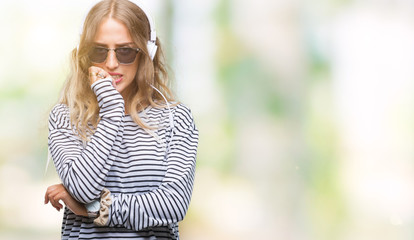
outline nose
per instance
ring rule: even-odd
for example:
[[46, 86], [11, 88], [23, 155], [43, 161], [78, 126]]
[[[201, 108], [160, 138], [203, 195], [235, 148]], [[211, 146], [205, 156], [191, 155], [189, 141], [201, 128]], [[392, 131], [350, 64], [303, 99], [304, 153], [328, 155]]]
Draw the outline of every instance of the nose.
[[107, 60], [106, 58], [106, 62], [105, 64], [108, 69], [116, 69], [119, 65], [118, 60], [117, 60], [115, 51], [112, 48], [108, 53]]

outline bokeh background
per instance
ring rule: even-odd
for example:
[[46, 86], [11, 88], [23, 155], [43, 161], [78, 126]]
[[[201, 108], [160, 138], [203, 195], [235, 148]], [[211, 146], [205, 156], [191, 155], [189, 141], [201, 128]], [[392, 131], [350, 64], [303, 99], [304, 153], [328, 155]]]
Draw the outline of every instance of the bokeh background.
[[[173, 88], [178, 98], [192, 109], [200, 134], [197, 171], [193, 197], [188, 214], [180, 226], [181, 237], [188, 240], [227, 239], [357, 240], [414, 239], [414, 2], [409, 0], [220, 0], [198, 1], [170, 0], [145, 0], [156, 22], [158, 35], [164, 43], [173, 79]], [[52, 165], [45, 171], [47, 155], [47, 119], [49, 111], [57, 101], [59, 92], [67, 74], [69, 53], [78, 44], [81, 21], [94, 0], [18, 0], [10, 1], [0, 0], [0, 239], [10, 240], [37, 239], [46, 240], [59, 239], [62, 214], [42, 202], [46, 187], [59, 181]]]

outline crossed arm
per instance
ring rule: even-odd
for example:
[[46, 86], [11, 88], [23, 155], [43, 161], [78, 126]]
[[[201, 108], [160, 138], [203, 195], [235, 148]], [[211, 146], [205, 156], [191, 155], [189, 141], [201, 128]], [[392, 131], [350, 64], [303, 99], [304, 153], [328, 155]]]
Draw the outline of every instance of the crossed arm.
[[[130, 194], [119, 194], [112, 197], [113, 202], [110, 209], [108, 227], [123, 227], [130, 229], [138, 230], [153, 226], [159, 226], [177, 222], [183, 219], [188, 207], [191, 195], [194, 178], [196, 152], [198, 143], [198, 132], [195, 127], [193, 119], [189, 110], [183, 106], [177, 106], [174, 122], [173, 136], [171, 140], [172, 148], [168, 155], [166, 175], [160, 187], [152, 191], [140, 195]], [[62, 207], [61, 200], [75, 215], [88, 216], [84, 204], [97, 199], [105, 184], [104, 178], [117, 157], [111, 155], [113, 145], [107, 145], [108, 152], [97, 151], [92, 140], [85, 150], [76, 145], [75, 141], [66, 142], [73, 137], [72, 133], [65, 130], [61, 123], [64, 122], [59, 114], [52, 115], [49, 139], [49, 146], [59, 175], [63, 183], [50, 186], [47, 190], [45, 196], [45, 203], [49, 203], [59, 211]], [[117, 120], [116, 112], [106, 112], [110, 118], [102, 129], [98, 127], [96, 138], [105, 137], [105, 139], [99, 142], [101, 149], [103, 144], [107, 144], [121, 138], [122, 126], [114, 125]], [[114, 105], [110, 104], [108, 109], [115, 110]], [[101, 121], [105, 121], [105, 116], [101, 116]], [[106, 82], [106, 87], [111, 86]], [[108, 130], [107, 134], [101, 133]], [[89, 168], [95, 166], [89, 170], [84, 168]]]
[[[111, 195], [112, 203], [109, 210], [109, 219], [105, 226], [114, 227], [121, 227], [138, 231], [149, 227], [158, 226], [165, 226], [172, 223], [176, 223], [184, 218], [190, 202], [194, 179], [196, 153], [198, 142], [198, 131], [195, 126], [190, 111], [184, 106], [180, 105], [175, 108], [174, 125], [173, 134], [170, 140], [171, 148], [167, 155], [167, 167], [164, 179], [158, 188], [148, 192], [139, 194], [119, 194]], [[45, 197], [46, 202], [49, 200], [56, 209], [60, 209], [59, 200], [62, 200], [75, 214], [85, 216], [85, 209], [76, 204], [77, 197], [71, 198], [72, 193], [70, 189], [54, 185], [49, 188]], [[82, 186], [71, 184], [79, 188], [77, 192], [81, 192]], [[65, 176], [64, 171], [60, 175]], [[54, 164], [60, 167], [60, 164]]]
[[48, 187], [45, 194], [44, 204], [50, 203], [57, 211], [60, 211], [63, 207], [63, 205], [59, 202], [61, 201], [75, 214], [81, 216], [88, 216], [87, 211], [85, 205], [77, 201], [71, 196], [63, 185], [64, 184], [56, 184]]

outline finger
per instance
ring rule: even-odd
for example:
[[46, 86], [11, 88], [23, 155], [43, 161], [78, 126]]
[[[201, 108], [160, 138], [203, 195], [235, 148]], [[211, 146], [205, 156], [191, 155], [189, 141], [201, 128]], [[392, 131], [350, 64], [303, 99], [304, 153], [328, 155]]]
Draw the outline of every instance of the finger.
[[101, 73], [100, 70], [93, 70], [91, 69], [89, 73], [89, 77], [90, 83], [91, 85], [97, 81], [101, 79], [104, 79], [105, 77], [104, 73]]
[[52, 185], [48, 187], [45, 193], [44, 202], [44, 204], [47, 204], [48, 203], [50, 199], [49, 200], [49, 195], [56, 189], [56, 185]]
[[89, 77], [94, 79], [95, 80], [103, 79], [108, 78], [112, 79], [112, 76], [107, 72], [103, 69], [98, 67], [92, 66], [88, 69], [89, 75]]
[[88, 75], [90, 82], [90, 84], [93, 84], [96, 80], [96, 74], [98, 70], [94, 67], [90, 67], [88, 70]]
[[45, 204], [47, 204], [49, 202], [56, 210], [61, 211], [59, 210], [64, 207], [62, 205], [59, 201], [59, 200], [64, 198], [64, 194], [66, 194], [66, 190], [63, 185], [64, 184], [54, 184], [56, 185], [49, 186], [46, 192], [45, 197]]
[[47, 190], [45, 193], [44, 200], [44, 204], [47, 204], [49, 201], [48, 194]]
[[89, 75], [90, 84], [92, 85], [96, 80], [97, 82], [96, 72], [90, 72]]
[[88, 70], [88, 72], [90, 76], [94, 76], [102, 78], [110, 76], [106, 71], [101, 68], [92, 66]]
[[55, 197], [56, 193], [50, 193], [48, 196], [50, 204], [54, 207], [56, 208], [57, 205]]
[[61, 209], [60, 207], [52, 206], [58, 211], [62, 210]]
[[56, 203], [56, 207], [55, 205], [54, 207], [59, 210], [63, 208], [63, 206], [58, 200]]
[[63, 207], [63, 205], [58, 201], [54, 201], [52, 205], [57, 211], [60, 211]]
[[102, 69], [98, 69], [100, 70], [97, 70], [95, 75], [97, 76], [95, 77], [99, 80], [100, 79], [105, 79], [107, 78], [112, 79], [112, 76], [108, 73]]
[[49, 196], [50, 201], [51, 205], [59, 211], [61, 207], [62, 208], [63, 207], [60, 203], [59, 201], [61, 200], [58, 196], [57, 192], [56, 194], [52, 195], [54, 196]]
[[66, 194], [65, 192], [61, 192], [54, 197], [55, 201], [56, 207], [63, 208], [63, 206], [60, 201], [62, 200], [66, 206], [67, 204], [65, 198]]
[[51, 200], [51, 205], [56, 208], [58, 209], [63, 208], [63, 206], [60, 202], [60, 199], [56, 199], [56, 197], [53, 201], [53, 203]]
[[94, 66], [90, 66], [92, 67], [89, 67], [89, 71], [94, 71], [99, 72], [97, 71], [104, 70], [102, 68]]

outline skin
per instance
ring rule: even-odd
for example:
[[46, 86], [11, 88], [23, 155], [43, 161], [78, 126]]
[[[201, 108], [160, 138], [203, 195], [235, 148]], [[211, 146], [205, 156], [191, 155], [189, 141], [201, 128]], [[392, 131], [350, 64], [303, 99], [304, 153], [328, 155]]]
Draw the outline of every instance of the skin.
[[82, 216], [88, 216], [87, 211], [84, 205], [76, 201], [68, 192], [63, 185], [64, 184], [57, 184], [48, 187], [46, 192], [45, 194], [45, 198], [44, 202], [46, 205], [49, 201], [53, 207], [58, 211], [60, 211], [63, 207], [63, 205], [59, 201], [63, 201], [66, 206], [74, 213], [77, 215]]
[[[123, 97], [125, 101], [130, 85], [134, 80], [138, 67], [138, 57], [132, 64], [120, 64], [117, 59], [114, 51], [109, 51], [105, 62], [98, 64], [94, 64], [89, 69], [89, 79], [91, 85], [102, 78], [111, 78], [115, 88]], [[103, 20], [99, 27], [96, 35], [94, 39], [95, 44], [113, 49], [119, 47], [136, 47], [126, 26], [120, 21], [112, 18], [108, 18]], [[64, 207], [60, 202], [61, 201], [75, 214], [81, 216], [88, 216], [87, 211], [84, 205], [78, 202], [71, 196], [63, 185], [64, 184], [57, 184], [48, 187], [45, 196], [44, 204], [50, 203], [53, 207], [59, 211]]]

